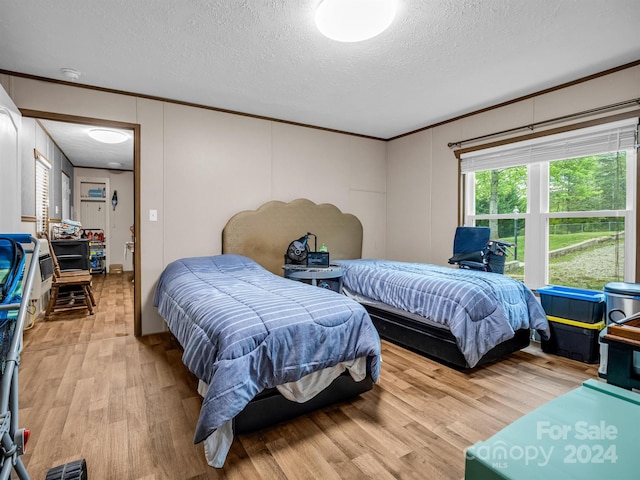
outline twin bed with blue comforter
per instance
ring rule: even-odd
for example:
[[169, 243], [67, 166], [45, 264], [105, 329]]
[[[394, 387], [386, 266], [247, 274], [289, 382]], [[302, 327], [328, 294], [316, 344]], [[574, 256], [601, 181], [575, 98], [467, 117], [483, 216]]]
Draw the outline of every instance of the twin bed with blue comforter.
[[[521, 282], [504, 275], [479, 271], [424, 264], [378, 260], [339, 260], [344, 273], [343, 279], [345, 290], [351, 293], [363, 303], [372, 307], [388, 306], [411, 315], [415, 325], [432, 325], [445, 328], [451, 333], [464, 359], [463, 367], [474, 367], [493, 349], [514, 338], [518, 331], [528, 345], [529, 329], [537, 330], [542, 338], [546, 339], [549, 335], [549, 325], [544, 311], [532, 291]], [[426, 344], [424, 353], [433, 353]], [[375, 323], [381, 329], [389, 325]], [[415, 348], [420, 349], [421, 345], [415, 344]]]
[[[193, 374], [207, 386], [195, 434], [194, 442], [210, 441], [204, 445], [209, 463], [217, 467], [222, 467], [233, 437], [232, 420], [263, 390], [284, 385], [291, 395], [302, 388], [302, 400], [309, 399], [303, 387], [320, 390], [347, 368], [358, 382], [366, 376], [376, 382], [380, 367], [380, 342], [379, 337], [366, 311], [360, 304], [334, 292], [285, 279], [269, 272], [249, 258], [237, 255], [219, 255], [178, 260], [168, 265], [160, 277], [153, 303], [183, 348], [183, 361]], [[295, 385], [318, 372], [322, 372], [319, 386]], [[362, 360], [359, 368], [353, 361]]]

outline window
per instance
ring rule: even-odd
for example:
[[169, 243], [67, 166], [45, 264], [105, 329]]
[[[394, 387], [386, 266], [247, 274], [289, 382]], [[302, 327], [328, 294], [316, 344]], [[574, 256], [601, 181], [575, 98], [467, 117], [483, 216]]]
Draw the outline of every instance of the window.
[[35, 155], [36, 159], [35, 166], [35, 190], [36, 230], [37, 234], [41, 234], [47, 232], [47, 228], [49, 219], [49, 202], [50, 180], [50, 174], [51, 164], [41, 153], [35, 150]]
[[463, 175], [465, 225], [491, 226], [492, 238], [515, 243], [505, 273], [522, 280], [532, 288], [552, 284], [599, 290], [607, 283], [613, 281], [635, 281], [636, 142], [637, 118], [514, 143], [461, 155], [461, 171]]

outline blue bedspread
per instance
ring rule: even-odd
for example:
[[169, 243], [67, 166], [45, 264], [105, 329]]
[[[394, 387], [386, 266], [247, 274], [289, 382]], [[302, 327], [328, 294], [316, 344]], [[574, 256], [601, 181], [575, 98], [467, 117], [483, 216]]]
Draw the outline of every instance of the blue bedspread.
[[181, 259], [169, 264], [161, 275], [154, 298], [154, 304], [184, 349], [183, 362], [200, 379], [209, 384], [196, 429], [194, 441], [198, 444], [224, 423], [238, 414], [254, 396], [264, 389], [296, 380], [312, 372], [360, 357], [370, 357], [370, 374], [375, 382], [379, 375], [380, 339], [364, 307], [356, 302], [334, 292], [276, 276], [246, 257], [227, 255]]
[[505, 275], [432, 265], [381, 260], [339, 260], [344, 272], [344, 286], [351, 291], [366, 297], [427, 318], [448, 327], [456, 339], [459, 348], [470, 367], [475, 366], [482, 356], [498, 344], [513, 337], [516, 330], [524, 328], [536, 329], [545, 340], [549, 337], [549, 325], [544, 311], [531, 290], [522, 283]]

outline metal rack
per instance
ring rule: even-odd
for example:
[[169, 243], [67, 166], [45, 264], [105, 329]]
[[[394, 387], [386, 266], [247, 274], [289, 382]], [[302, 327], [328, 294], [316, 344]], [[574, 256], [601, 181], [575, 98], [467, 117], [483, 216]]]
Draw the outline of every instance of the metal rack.
[[103, 229], [97, 228], [85, 228], [83, 231], [83, 237], [89, 241], [89, 269], [92, 274], [100, 274], [98, 273], [106, 274], [106, 238]]

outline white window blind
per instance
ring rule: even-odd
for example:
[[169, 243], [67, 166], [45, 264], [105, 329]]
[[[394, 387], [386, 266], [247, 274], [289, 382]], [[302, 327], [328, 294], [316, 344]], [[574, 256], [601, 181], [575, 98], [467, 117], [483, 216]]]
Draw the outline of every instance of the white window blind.
[[636, 145], [638, 118], [634, 118], [625, 120], [547, 136], [487, 149], [461, 154], [461, 172], [465, 173], [511, 167], [541, 162], [583, 157], [632, 148]]
[[36, 227], [37, 234], [46, 232], [49, 218], [49, 186], [51, 163], [36, 150], [35, 177]]

